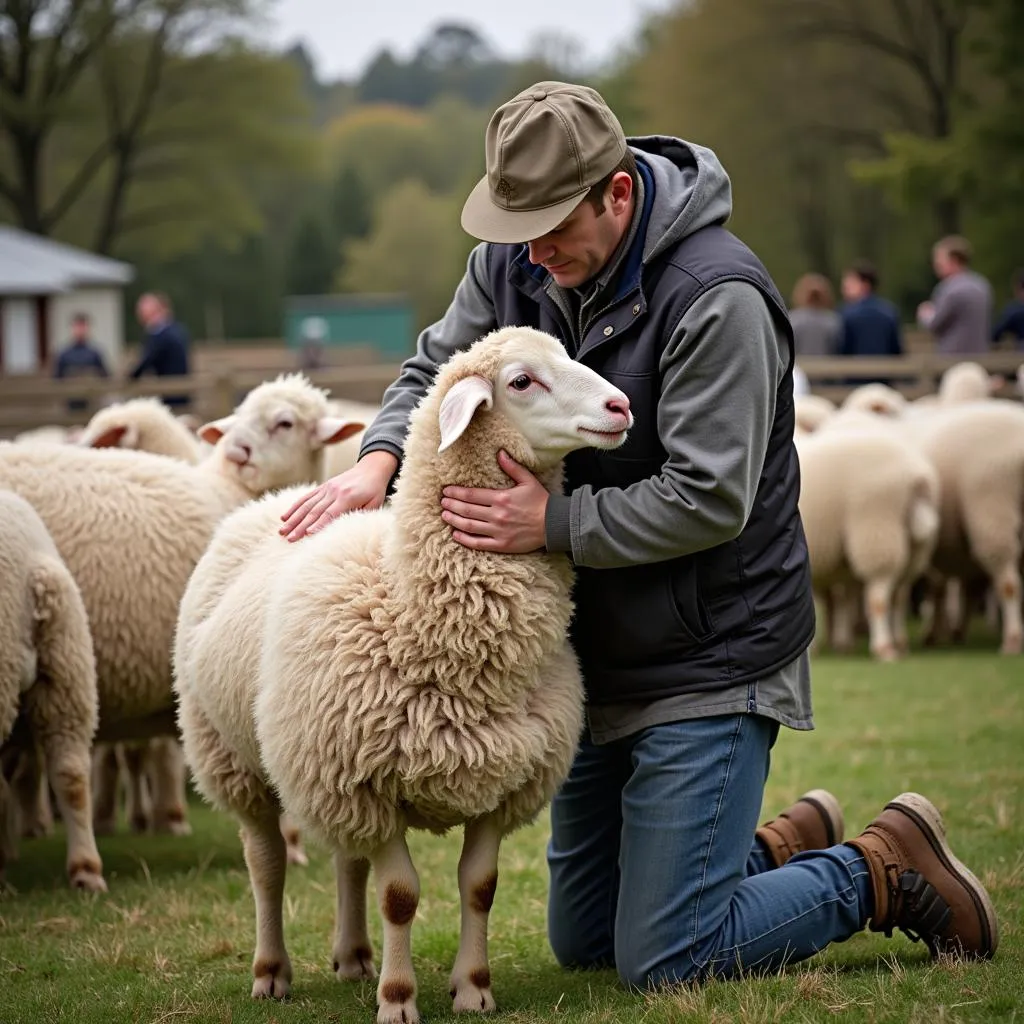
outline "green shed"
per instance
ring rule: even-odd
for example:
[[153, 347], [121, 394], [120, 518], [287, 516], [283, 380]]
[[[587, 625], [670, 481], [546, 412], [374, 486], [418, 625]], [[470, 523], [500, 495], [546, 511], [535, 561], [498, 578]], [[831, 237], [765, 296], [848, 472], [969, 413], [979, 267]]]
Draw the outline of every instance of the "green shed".
[[414, 352], [416, 338], [414, 312], [411, 303], [404, 295], [383, 294], [379, 295], [342, 295], [294, 296], [286, 298], [284, 336], [289, 347], [299, 349], [310, 343], [320, 343], [327, 347], [374, 347], [382, 361], [402, 359]]

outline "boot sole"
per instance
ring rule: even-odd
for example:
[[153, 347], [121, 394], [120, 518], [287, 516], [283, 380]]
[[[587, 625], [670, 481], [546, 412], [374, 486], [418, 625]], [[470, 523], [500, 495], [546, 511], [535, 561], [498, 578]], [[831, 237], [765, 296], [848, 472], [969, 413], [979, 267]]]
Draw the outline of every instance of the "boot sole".
[[808, 792], [799, 797], [798, 801], [806, 801], [813, 805], [825, 821], [829, 847], [842, 844], [844, 840], [845, 824], [841, 806], [836, 798], [829, 791], [822, 789], [816, 789]]
[[994, 906], [986, 889], [974, 874], [955, 857], [947, 841], [945, 825], [937, 808], [922, 795], [910, 792], [901, 794], [887, 804], [887, 809], [897, 810], [911, 818], [923, 833], [940, 861], [957, 880], [970, 896], [982, 925], [982, 948], [974, 955], [986, 959], [992, 958], [997, 948], [999, 940], [998, 923]]

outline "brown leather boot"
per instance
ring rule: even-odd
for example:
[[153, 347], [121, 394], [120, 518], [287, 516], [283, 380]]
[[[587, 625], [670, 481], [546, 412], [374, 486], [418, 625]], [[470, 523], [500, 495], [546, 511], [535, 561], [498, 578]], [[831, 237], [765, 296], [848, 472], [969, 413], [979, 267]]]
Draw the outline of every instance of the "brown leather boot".
[[914, 940], [924, 940], [933, 955], [948, 954], [969, 957], [992, 957], [998, 945], [998, 927], [993, 903], [980, 881], [953, 855], [946, 838], [945, 828], [938, 810], [922, 795], [906, 792], [891, 801], [863, 833], [846, 844], [860, 851], [869, 867], [874, 895], [874, 911], [869, 927], [890, 936], [897, 927]]
[[818, 789], [808, 792], [770, 821], [765, 822], [754, 834], [761, 839], [776, 867], [780, 867], [794, 855], [805, 850], [822, 849], [843, 843], [844, 821], [841, 806], [835, 797], [826, 790]]

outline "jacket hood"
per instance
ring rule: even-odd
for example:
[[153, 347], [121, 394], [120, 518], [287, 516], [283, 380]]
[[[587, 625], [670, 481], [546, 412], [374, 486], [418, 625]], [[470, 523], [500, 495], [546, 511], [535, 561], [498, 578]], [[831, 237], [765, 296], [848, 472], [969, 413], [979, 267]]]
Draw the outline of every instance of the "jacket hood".
[[726, 223], [732, 211], [731, 184], [725, 169], [712, 150], [674, 137], [657, 135], [629, 138], [627, 142], [636, 155], [645, 161], [652, 174], [654, 182], [654, 199], [647, 230], [643, 260], [646, 264], [659, 253], [701, 228]]

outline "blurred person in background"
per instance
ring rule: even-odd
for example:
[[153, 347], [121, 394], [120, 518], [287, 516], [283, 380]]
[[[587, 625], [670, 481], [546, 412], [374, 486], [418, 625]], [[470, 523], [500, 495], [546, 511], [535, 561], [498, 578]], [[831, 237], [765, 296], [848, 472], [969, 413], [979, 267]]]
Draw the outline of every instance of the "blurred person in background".
[[857, 260], [844, 272], [841, 285], [845, 303], [841, 310], [842, 338], [839, 353], [845, 356], [899, 356], [903, 354], [899, 316], [895, 305], [876, 294], [878, 279], [875, 267], [866, 260]]
[[[54, 368], [53, 376], [57, 379], [84, 377], [93, 377], [106, 378], [110, 376], [108, 369], [99, 350], [95, 345], [91, 336], [91, 323], [87, 314], [79, 312], [74, 315], [71, 322], [71, 338], [60, 354]], [[67, 403], [69, 411], [81, 411], [88, 408], [88, 401], [80, 398], [68, 399]]]
[[1003, 309], [993, 329], [992, 340], [997, 343], [1005, 335], [1009, 335], [1016, 343], [1017, 348], [1024, 350], [1024, 266], [1014, 270], [1011, 280], [1012, 299]]
[[[189, 374], [189, 338], [185, 328], [174, 320], [171, 304], [166, 295], [155, 293], [144, 293], [138, 300], [136, 307], [137, 318], [146, 333], [142, 354], [138, 363], [129, 375], [129, 379], [137, 379], [148, 371], [158, 376], [184, 376]], [[191, 400], [188, 395], [162, 396], [163, 402], [170, 407], [183, 408], [188, 406]]]
[[831, 284], [825, 276], [815, 273], [809, 273], [802, 276], [796, 283], [793, 290], [790, 317], [795, 339], [796, 355], [798, 359], [809, 356], [835, 356], [838, 352], [842, 335], [842, 324], [839, 316], [834, 310], [834, 296]]
[[917, 313], [918, 323], [935, 335], [937, 353], [952, 355], [981, 353], [989, 350], [991, 337], [992, 287], [983, 276], [970, 269], [972, 246], [962, 236], [947, 236], [935, 244], [932, 251], [932, 266], [939, 279], [930, 300], [920, 304]]

